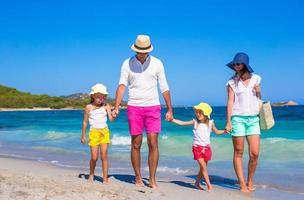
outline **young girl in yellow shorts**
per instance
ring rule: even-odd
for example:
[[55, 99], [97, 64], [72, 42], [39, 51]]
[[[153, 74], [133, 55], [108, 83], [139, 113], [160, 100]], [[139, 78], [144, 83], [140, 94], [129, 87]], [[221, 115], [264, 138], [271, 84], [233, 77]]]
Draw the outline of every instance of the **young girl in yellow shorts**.
[[107, 115], [111, 122], [113, 119], [111, 113], [111, 109], [109, 105], [105, 104], [105, 100], [108, 94], [107, 90], [105, 86], [101, 84], [95, 84], [91, 89], [90, 96], [91, 94], [91, 103], [85, 106], [84, 118], [83, 121], [81, 143], [86, 144], [86, 134], [87, 122], [89, 121], [90, 128], [89, 135], [89, 144], [91, 152], [89, 181], [94, 181], [94, 174], [96, 163], [98, 159], [99, 148], [102, 162], [103, 182], [108, 184], [108, 145], [110, 142], [110, 133], [107, 124]]

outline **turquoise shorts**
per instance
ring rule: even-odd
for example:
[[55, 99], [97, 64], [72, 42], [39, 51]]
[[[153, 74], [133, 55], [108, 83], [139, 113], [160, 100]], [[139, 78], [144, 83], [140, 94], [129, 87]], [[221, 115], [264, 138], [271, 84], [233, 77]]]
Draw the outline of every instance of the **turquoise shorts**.
[[256, 135], [260, 135], [259, 117], [257, 116], [232, 116], [231, 121], [232, 126], [232, 130], [231, 135], [236, 137], [243, 136]]

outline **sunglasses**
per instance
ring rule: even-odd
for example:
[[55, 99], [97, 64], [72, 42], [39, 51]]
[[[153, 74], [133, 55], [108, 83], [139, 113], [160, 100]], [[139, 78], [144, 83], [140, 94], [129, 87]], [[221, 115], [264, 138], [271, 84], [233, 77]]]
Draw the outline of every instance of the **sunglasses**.
[[236, 63], [232, 64], [232, 66], [239, 66], [243, 64], [241, 63]]

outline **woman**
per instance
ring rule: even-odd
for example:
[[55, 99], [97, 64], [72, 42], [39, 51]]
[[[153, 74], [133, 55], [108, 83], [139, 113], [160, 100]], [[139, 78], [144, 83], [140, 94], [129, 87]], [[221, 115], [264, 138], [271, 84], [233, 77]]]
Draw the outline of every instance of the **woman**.
[[[237, 53], [232, 61], [226, 65], [236, 72], [234, 76], [228, 81], [227, 86], [228, 99], [227, 104], [227, 114], [226, 131], [231, 132], [234, 150], [233, 162], [235, 171], [240, 185], [240, 190], [243, 192], [247, 192], [254, 191], [253, 178], [257, 165], [259, 153], [260, 141], [260, 130], [258, 112], [259, 114], [259, 100], [261, 97], [261, 92], [260, 85], [261, 77], [256, 74], [253, 74], [253, 70], [249, 64], [249, 58], [247, 54], [243, 53]], [[242, 161], [244, 149], [244, 144], [245, 138], [248, 144], [249, 159], [248, 168], [248, 173], [247, 184], [244, 178]]]

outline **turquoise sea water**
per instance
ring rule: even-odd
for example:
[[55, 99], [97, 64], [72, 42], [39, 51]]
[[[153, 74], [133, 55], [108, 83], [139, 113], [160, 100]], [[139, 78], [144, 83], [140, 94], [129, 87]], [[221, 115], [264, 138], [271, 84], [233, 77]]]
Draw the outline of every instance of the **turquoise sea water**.
[[[47, 162], [60, 166], [75, 168], [83, 172], [88, 169], [89, 147], [80, 143], [81, 130], [83, 111], [76, 110], [74, 111], [34, 111], [0, 112], [0, 155], [10, 156]], [[267, 199], [304, 199], [304, 187], [302, 183], [304, 179], [304, 106], [274, 108], [273, 110], [276, 122], [275, 127], [269, 131], [262, 133], [260, 159], [255, 178], [257, 189], [254, 195]], [[162, 121], [162, 132], [159, 137], [160, 157], [158, 172], [158, 176], [178, 180], [184, 177], [194, 178], [197, 172], [197, 164], [193, 161], [191, 149], [192, 139], [192, 127], [183, 127]], [[114, 122], [108, 122], [111, 133], [111, 139], [112, 143], [109, 147], [110, 173], [133, 174], [129, 156], [130, 144], [126, 114], [123, 109], [118, 119]], [[217, 136], [213, 135], [212, 140], [213, 158], [208, 167], [212, 182], [222, 187], [237, 188], [235, 184], [235, 176], [232, 163], [232, 144], [230, 135]], [[212, 116], [218, 128], [224, 128], [225, 122], [225, 107], [215, 107]], [[190, 120], [194, 117], [192, 108], [174, 108], [174, 116], [179, 119]], [[147, 146], [145, 140], [142, 149], [142, 166], [144, 176], [148, 173], [146, 162], [147, 154]], [[248, 161], [247, 151], [244, 156], [244, 167]]]

